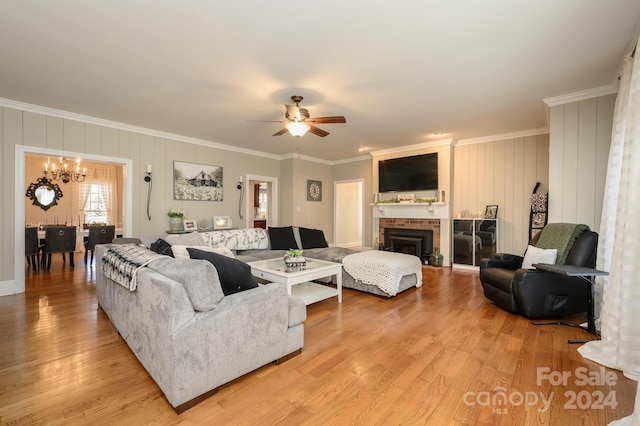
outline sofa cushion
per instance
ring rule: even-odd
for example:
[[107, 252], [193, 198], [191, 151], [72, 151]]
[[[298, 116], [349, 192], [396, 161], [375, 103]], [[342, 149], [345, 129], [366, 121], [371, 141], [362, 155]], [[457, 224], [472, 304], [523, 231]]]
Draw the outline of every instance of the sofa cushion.
[[215, 267], [218, 273], [223, 292], [225, 296], [231, 294], [247, 290], [258, 287], [258, 283], [251, 273], [251, 269], [249, 265], [239, 260], [216, 253], [210, 252], [188, 247], [187, 249], [192, 259], [203, 259], [212, 263]]
[[286, 227], [269, 227], [268, 230], [270, 242], [270, 249], [275, 250], [287, 250], [291, 249], [302, 248], [297, 246], [292, 226], [288, 226]]
[[207, 246], [191, 246], [179, 245], [177, 244], [170, 247], [175, 258], [178, 259], [189, 259], [191, 258], [186, 248], [195, 248], [203, 251], [207, 251], [217, 253], [229, 257], [233, 258], [235, 257], [232, 251], [225, 247], [214, 248]]
[[222, 299], [224, 295], [216, 269], [209, 262], [178, 259], [160, 258], [149, 263], [147, 267], [154, 270], [159, 273], [182, 284], [186, 291], [193, 306], [194, 310], [203, 312], [213, 309]]
[[168, 243], [173, 246], [173, 245], [198, 246], [203, 246], [207, 245], [204, 239], [200, 235], [197, 231], [192, 233], [182, 234], [174, 234], [170, 235], [165, 238]]
[[521, 269], [532, 269], [534, 264], [541, 263], [553, 264], [556, 262], [557, 254], [557, 249], [543, 249], [535, 247], [536, 246], [529, 245], [526, 251], [522, 264]]
[[155, 242], [151, 243], [149, 249], [154, 252], [156, 253], [174, 257], [174, 255], [171, 246], [168, 242], [163, 239], [158, 238]]
[[318, 229], [312, 229], [301, 227], [300, 226], [299, 231], [303, 249], [322, 248], [328, 247], [323, 231]]
[[162, 234], [154, 235], [141, 236], [140, 239], [141, 242], [145, 247], [150, 248], [152, 243], [156, 242], [159, 239], [165, 239], [167, 236], [166, 232]]

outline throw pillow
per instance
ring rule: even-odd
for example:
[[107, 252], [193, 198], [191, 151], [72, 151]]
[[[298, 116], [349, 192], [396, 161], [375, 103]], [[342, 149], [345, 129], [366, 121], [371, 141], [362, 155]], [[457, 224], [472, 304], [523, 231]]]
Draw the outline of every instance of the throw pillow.
[[323, 231], [318, 229], [312, 229], [301, 227], [299, 229], [303, 249], [322, 248], [328, 247]]
[[162, 239], [157, 239], [156, 242], [152, 243], [151, 244], [149, 249], [159, 254], [165, 255], [169, 256], [174, 257], [171, 247], [171, 245], [166, 241]]
[[189, 252], [191, 259], [203, 259], [212, 263], [217, 270], [224, 296], [258, 287], [258, 283], [251, 273], [251, 269], [249, 265], [237, 259], [228, 257], [217, 253], [209, 252], [188, 247], [187, 250]]
[[300, 248], [298, 247], [294, 236], [293, 228], [291, 225], [286, 227], [269, 227], [268, 230], [270, 242], [270, 250], [286, 250]]
[[557, 249], [541, 249], [531, 245], [529, 245], [526, 251], [522, 265], [522, 269], [532, 269], [534, 264], [540, 263], [555, 264], [557, 255]]
[[174, 244], [189, 246], [203, 246], [207, 245], [204, 240], [197, 231], [192, 233], [182, 234], [176, 234], [170, 235], [166, 237], [166, 241], [171, 245], [176, 245]]
[[207, 251], [217, 253], [229, 257], [233, 258], [235, 257], [231, 250], [225, 247], [214, 248], [207, 246], [191, 246], [179, 245], [177, 244], [170, 247], [175, 258], [178, 259], [190, 259], [190, 255], [186, 248], [195, 248], [203, 251]]

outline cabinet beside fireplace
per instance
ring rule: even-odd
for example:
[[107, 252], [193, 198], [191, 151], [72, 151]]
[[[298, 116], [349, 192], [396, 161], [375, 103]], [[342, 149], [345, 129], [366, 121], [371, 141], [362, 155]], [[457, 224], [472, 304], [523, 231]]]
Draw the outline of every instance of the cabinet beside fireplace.
[[480, 263], [480, 259], [490, 257], [497, 253], [498, 229], [498, 219], [487, 219], [463, 218], [461, 219], [453, 219], [452, 230], [452, 263], [453, 267], [478, 269]]

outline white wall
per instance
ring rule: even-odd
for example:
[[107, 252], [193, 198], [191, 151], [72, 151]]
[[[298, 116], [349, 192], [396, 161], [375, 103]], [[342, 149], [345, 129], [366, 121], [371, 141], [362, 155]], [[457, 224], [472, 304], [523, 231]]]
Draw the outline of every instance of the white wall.
[[485, 206], [490, 205], [498, 205], [498, 250], [502, 252], [523, 254], [528, 242], [530, 206], [530, 197], [536, 182], [542, 182], [537, 192], [542, 193], [547, 191], [548, 186], [549, 164], [549, 134], [541, 134], [508, 139], [461, 145], [454, 148], [453, 163], [453, 204], [452, 209], [454, 218], [463, 210], [484, 214]]
[[549, 222], [583, 223], [589, 225], [592, 230], [599, 231], [606, 176], [606, 169], [608, 160], [616, 95], [609, 95], [550, 107], [550, 143]]

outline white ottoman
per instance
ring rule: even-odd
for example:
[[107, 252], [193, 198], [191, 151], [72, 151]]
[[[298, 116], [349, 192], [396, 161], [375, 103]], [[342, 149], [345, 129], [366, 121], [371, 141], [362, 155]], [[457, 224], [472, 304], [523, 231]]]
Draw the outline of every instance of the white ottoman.
[[416, 279], [415, 287], [421, 287], [422, 283], [422, 261], [416, 256], [392, 252], [373, 250], [348, 255], [344, 257], [342, 263], [346, 272], [353, 277], [356, 281], [375, 286], [381, 290], [387, 295], [394, 296], [405, 288], [400, 288], [401, 281], [404, 277], [415, 274]]

